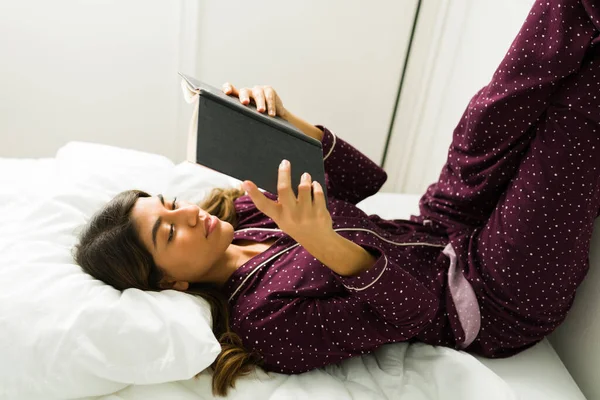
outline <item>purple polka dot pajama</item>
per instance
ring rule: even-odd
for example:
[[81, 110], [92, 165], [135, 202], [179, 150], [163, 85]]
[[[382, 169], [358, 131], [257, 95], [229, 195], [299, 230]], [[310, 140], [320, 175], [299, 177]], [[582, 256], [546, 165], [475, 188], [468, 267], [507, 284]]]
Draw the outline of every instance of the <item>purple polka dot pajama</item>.
[[416, 221], [430, 218], [436, 227], [449, 233], [451, 243], [457, 255], [457, 263], [476, 294], [480, 312], [480, 329], [475, 341], [465, 350], [491, 357], [509, 356], [533, 345], [555, 329], [564, 319], [573, 301], [576, 289], [586, 275], [593, 223], [600, 209], [600, 3], [596, 1], [553, 0], [536, 2], [519, 33], [490, 82], [473, 97], [456, 128], [445, 165], [437, 182], [429, 187], [420, 202], [421, 217], [412, 217]]
[[335, 232], [369, 250], [376, 258], [375, 266], [355, 277], [342, 277], [324, 266], [243, 196], [234, 201], [239, 223], [233, 237], [261, 242], [275, 238], [275, 244], [237, 269], [223, 287], [231, 308], [230, 323], [247, 348], [262, 354], [265, 370], [284, 373], [300, 373], [374, 351], [385, 343], [416, 341], [455, 348], [490, 357], [506, 357], [530, 347], [555, 329], [564, 319], [572, 303], [576, 289], [586, 275], [592, 225], [600, 209], [600, 3], [590, 0], [537, 0], [515, 40], [488, 85], [475, 94], [454, 131], [448, 157], [437, 182], [430, 186], [420, 200], [420, 215], [407, 220], [388, 220], [362, 212], [355, 204], [377, 192], [388, 177], [385, 171], [348, 143], [323, 127], [323, 150], [330, 211]]

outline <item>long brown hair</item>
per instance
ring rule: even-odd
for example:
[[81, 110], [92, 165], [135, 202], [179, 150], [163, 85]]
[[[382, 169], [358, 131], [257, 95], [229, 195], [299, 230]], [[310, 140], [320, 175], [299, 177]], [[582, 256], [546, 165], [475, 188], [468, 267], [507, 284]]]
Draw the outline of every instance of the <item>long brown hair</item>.
[[[131, 210], [139, 197], [151, 197], [148, 193], [138, 190], [128, 190], [118, 194], [90, 219], [80, 235], [79, 242], [74, 248], [74, 258], [85, 272], [119, 290], [130, 288], [153, 291], [166, 289], [159, 284], [164, 276], [160, 267], [156, 265], [151, 254], [144, 246], [130, 216]], [[226, 396], [229, 387], [235, 387], [236, 378], [247, 374], [263, 362], [256, 352], [248, 352], [243, 346], [241, 338], [230, 329], [228, 301], [216, 285], [205, 283], [193, 283], [186, 292], [200, 296], [210, 304], [213, 321], [213, 332], [221, 344], [222, 350], [210, 367], [213, 372], [212, 391], [215, 396]], [[244, 194], [242, 190], [234, 188], [214, 188], [198, 206], [219, 218], [232, 224], [235, 230], [238, 223], [233, 201]]]

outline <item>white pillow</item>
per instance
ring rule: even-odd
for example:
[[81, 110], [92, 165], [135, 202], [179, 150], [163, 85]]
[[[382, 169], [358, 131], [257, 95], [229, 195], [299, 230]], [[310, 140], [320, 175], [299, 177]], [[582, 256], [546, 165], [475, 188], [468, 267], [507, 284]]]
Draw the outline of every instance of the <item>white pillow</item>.
[[237, 186], [239, 181], [216, 172], [190, 163], [175, 165], [166, 157], [93, 143], [70, 142], [59, 150], [55, 159], [32, 160], [0, 159], [0, 269], [0, 398], [73, 398], [111, 393], [130, 384], [149, 384], [188, 379], [209, 366], [219, 353], [220, 347], [211, 330], [211, 318], [209, 306], [202, 298], [171, 290], [158, 293], [129, 289], [122, 293], [84, 273], [73, 261], [71, 251], [80, 229], [93, 213], [120, 191], [133, 188], [200, 201], [213, 186]]

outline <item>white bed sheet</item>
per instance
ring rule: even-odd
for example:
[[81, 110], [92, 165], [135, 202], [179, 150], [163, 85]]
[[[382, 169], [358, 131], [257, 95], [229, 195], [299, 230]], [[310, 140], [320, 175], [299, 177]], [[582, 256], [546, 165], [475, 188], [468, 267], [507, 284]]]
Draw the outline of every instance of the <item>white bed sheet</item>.
[[[416, 344], [410, 345], [396, 344], [384, 346], [384, 351], [343, 362], [344, 368], [329, 368], [326, 373], [314, 371], [296, 376], [288, 377], [276, 374], [269, 378], [263, 374], [259, 375], [263, 380], [243, 378], [227, 398], [232, 399], [358, 399], [398, 399], [409, 400], [462, 399], [485, 399], [512, 398], [522, 400], [586, 400], [547, 340], [545, 339], [535, 346], [511, 358], [492, 360], [468, 355], [459, 362], [470, 362], [474, 375], [469, 377], [448, 369], [448, 354], [439, 354], [436, 347]], [[84, 400], [128, 400], [139, 399], [152, 400], [171, 399], [186, 400], [215, 398], [209, 392], [210, 376], [204, 373], [200, 379], [142, 386], [132, 385], [111, 395], [89, 398]], [[412, 347], [417, 353], [428, 347], [430, 358], [424, 357], [415, 362], [415, 355], [409, 353]], [[510, 390], [494, 392], [497, 388], [496, 379], [501, 380]], [[483, 366], [487, 367], [490, 379], [486, 380], [480, 372]], [[440, 379], [441, 374], [447, 374], [447, 380]], [[462, 371], [468, 374], [468, 368]], [[423, 384], [428, 379], [431, 383]]]
[[[297, 375], [266, 374], [262, 370], [239, 380], [236, 389], [232, 390], [228, 399], [399, 399], [475, 399], [580, 400], [585, 398], [552, 348], [549, 341], [545, 340], [534, 347], [516, 356], [507, 359], [491, 360], [446, 348], [417, 344], [396, 343], [383, 346], [372, 354], [347, 360], [339, 364]], [[206, 370], [196, 379], [152, 385], [132, 385], [110, 395], [84, 398], [105, 400], [130, 399], [212, 399], [210, 388], [210, 374]], [[5, 185], [22, 187], [25, 192], [33, 189], [28, 182], [41, 180], [53, 170], [53, 159], [35, 160], [0, 159], [0, 188]], [[381, 193], [362, 202], [359, 206], [365, 211], [378, 214], [385, 218], [406, 218], [412, 213], [418, 213], [417, 201], [419, 196]]]

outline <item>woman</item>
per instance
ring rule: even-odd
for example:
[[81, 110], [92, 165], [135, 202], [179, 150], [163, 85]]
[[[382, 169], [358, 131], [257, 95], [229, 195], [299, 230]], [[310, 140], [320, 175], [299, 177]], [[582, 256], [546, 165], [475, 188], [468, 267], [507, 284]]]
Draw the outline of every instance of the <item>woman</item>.
[[322, 141], [329, 203], [326, 209], [321, 185], [304, 175], [296, 198], [290, 185], [290, 165], [283, 162], [279, 169], [278, 195], [260, 192], [252, 182], [244, 181], [246, 193], [237, 189], [217, 189], [200, 206], [135, 191], [121, 193], [92, 218], [77, 248], [76, 259], [85, 271], [121, 290], [132, 287], [148, 290], [174, 289], [201, 295], [211, 303], [215, 320], [214, 329], [224, 348], [213, 364], [213, 392], [221, 394], [254, 365], [280, 373], [299, 373], [373, 351], [387, 342], [414, 341], [446, 346], [489, 357], [506, 357], [527, 349], [549, 334], [564, 320], [587, 269], [592, 226], [600, 208], [600, 9], [593, 1], [545, 0], [536, 3], [490, 83], [474, 96], [455, 130], [446, 163], [437, 182], [431, 185], [420, 200], [420, 215], [407, 220], [386, 220], [362, 212], [354, 204], [376, 193], [387, 178], [385, 171], [323, 126], [313, 126], [287, 111], [273, 88], [238, 89], [227, 83], [222, 90], [247, 104], [254, 100], [259, 111], [283, 117], [307, 134]]

